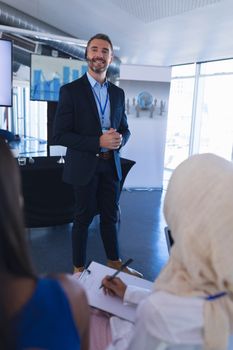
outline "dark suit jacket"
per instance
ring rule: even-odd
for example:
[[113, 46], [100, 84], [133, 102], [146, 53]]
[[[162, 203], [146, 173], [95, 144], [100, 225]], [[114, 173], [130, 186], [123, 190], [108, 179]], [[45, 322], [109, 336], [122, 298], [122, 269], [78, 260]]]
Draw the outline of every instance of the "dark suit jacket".
[[[58, 105], [55, 119], [53, 140], [55, 144], [63, 145], [67, 147], [66, 159], [63, 176], [64, 181], [75, 186], [86, 185], [90, 180], [94, 174], [99, 160], [98, 155], [100, 151], [99, 140], [102, 133], [101, 125], [97, 107], [91, 86], [85, 73], [81, 78], [61, 87]], [[122, 136], [122, 147], [127, 141], [130, 135], [128, 127], [127, 120], [125, 113], [125, 98], [123, 90], [109, 82], [108, 90], [109, 94], [111, 113], [111, 127], [116, 129]], [[119, 150], [113, 151], [118, 178], [121, 180], [122, 174], [119, 154]]]

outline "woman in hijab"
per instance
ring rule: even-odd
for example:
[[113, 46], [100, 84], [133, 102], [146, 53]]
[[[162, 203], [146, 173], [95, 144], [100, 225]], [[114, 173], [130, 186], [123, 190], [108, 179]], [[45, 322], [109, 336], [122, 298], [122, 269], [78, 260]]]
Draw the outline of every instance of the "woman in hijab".
[[[135, 325], [130, 325], [125, 321], [112, 317], [110, 321], [112, 341], [107, 349], [136, 350], [200, 350], [233, 350], [232, 336], [233, 332], [233, 163], [212, 154], [194, 155], [182, 163], [174, 172], [171, 178], [165, 198], [164, 208], [165, 217], [175, 243], [172, 247], [169, 261], [155, 282], [153, 290], [138, 297], [141, 301], [138, 307]], [[111, 281], [106, 277], [103, 281], [106, 293], [118, 295], [126, 301], [133, 301], [138, 291], [134, 291], [132, 286], [126, 286], [118, 277]]]

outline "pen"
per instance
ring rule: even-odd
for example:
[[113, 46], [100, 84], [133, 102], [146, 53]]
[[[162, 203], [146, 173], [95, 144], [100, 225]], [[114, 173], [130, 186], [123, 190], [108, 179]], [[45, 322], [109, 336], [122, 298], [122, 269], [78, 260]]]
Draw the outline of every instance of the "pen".
[[[131, 258], [129, 259], [123, 264], [121, 266], [115, 273], [108, 278], [109, 281], [113, 280], [119, 273], [123, 271], [123, 269], [129, 265], [131, 262], [132, 264], [133, 259]], [[102, 283], [101, 286], [99, 288], [100, 290], [103, 286], [103, 285]]]

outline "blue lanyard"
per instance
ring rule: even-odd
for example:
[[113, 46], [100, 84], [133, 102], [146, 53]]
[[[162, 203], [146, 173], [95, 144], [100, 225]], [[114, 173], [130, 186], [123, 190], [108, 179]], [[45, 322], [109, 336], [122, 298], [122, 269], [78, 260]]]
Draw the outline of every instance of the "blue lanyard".
[[210, 295], [204, 298], [207, 299], [205, 300], [211, 301], [227, 295], [227, 292], [220, 292], [213, 295]]
[[97, 100], [101, 113], [101, 123], [103, 127], [104, 123], [104, 116], [106, 109], [109, 98], [109, 95], [107, 91], [107, 93], [104, 105], [103, 108], [101, 102], [94, 88], [93, 87], [93, 91]]

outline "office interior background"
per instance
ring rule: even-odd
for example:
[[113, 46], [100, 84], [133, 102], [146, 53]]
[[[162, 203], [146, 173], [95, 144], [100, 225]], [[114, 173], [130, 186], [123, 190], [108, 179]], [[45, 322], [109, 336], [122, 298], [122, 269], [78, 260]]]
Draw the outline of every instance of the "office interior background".
[[93, 35], [99, 32], [107, 33], [113, 41], [116, 58], [113, 63], [113, 81], [124, 89], [126, 97], [126, 112], [132, 134], [131, 140], [122, 152], [122, 156], [137, 161], [127, 177], [124, 186], [128, 189], [151, 189], [166, 190], [167, 182], [173, 170], [185, 159], [195, 153], [212, 152], [232, 161], [233, 119], [233, 105], [232, 101], [233, 81], [233, 45], [232, 41], [233, 25], [232, 13], [233, 9], [233, 0], [90, 0], [84, 2], [80, 0], [55, 0], [49, 2], [45, 0], [9, 0], [0, 2], [0, 34], [2, 38], [13, 40], [13, 107], [0, 107], [0, 128], [7, 129], [20, 136], [19, 153], [34, 157], [48, 154], [48, 106], [50, 102], [31, 100], [30, 84], [32, 79], [31, 72], [31, 55], [38, 55], [56, 58], [57, 57], [83, 60], [83, 54], [87, 40]]

